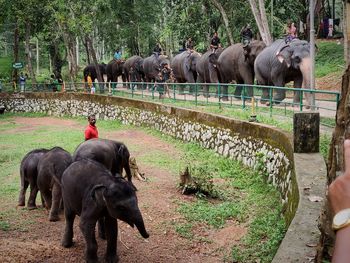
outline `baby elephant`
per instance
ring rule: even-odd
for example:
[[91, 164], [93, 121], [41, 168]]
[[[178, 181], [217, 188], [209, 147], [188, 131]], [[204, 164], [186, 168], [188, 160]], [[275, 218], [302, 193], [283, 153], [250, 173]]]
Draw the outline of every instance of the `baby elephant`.
[[96, 222], [100, 219], [104, 219], [107, 244], [107, 250], [105, 256], [106, 262], [118, 262], [117, 249], [117, 237], [118, 233], [117, 218], [127, 223], [132, 227], [136, 226], [143, 238], [150, 237], [145, 228], [143, 218], [139, 209], [136, 193], [131, 183], [118, 176], [112, 176], [111, 172], [103, 165], [93, 160], [86, 159], [82, 159], [71, 164], [64, 172], [61, 180], [62, 186], [62, 193], [64, 205], [66, 222], [65, 233], [61, 244], [65, 247], [70, 247], [73, 243], [73, 225], [76, 214], [80, 216], [80, 227], [86, 242], [85, 258], [87, 262], [98, 262], [97, 251], [97, 244], [95, 234], [95, 228]]
[[39, 161], [45, 153], [49, 151], [48, 149], [35, 149], [26, 154], [21, 163], [20, 168], [21, 189], [19, 195], [18, 206], [25, 206], [25, 194], [28, 187], [30, 184], [30, 194], [27, 206], [29, 210], [37, 208], [35, 202], [38, 190], [37, 181], [37, 173], [38, 175], [37, 167]]
[[61, 179], [62, 175], [65, 170], [72, 162], [72, 158], [70, 153], [59, 147], [54, 147], [46, 153], [40, 160], [38, 164], [38, 176], [37, 181], [38, 187], [40, 191], [45, 202], [46, 209], [50, 209], [49, 220], [52, 221], [59, 221], [59, 209], [62, 198], [61, 187]]

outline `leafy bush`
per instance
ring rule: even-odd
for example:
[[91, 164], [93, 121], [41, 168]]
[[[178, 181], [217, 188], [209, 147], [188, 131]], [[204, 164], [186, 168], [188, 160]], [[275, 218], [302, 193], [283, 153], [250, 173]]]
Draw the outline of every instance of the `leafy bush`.
[[323, 41], [317, 42], [318, 49], [316, 53], [316, 64], [315, 71], [316, 77], [322, 77], [331, 73], [338, 72], [342, 70], [345, 66], [344, 55], [344, 46], [337, 42]]

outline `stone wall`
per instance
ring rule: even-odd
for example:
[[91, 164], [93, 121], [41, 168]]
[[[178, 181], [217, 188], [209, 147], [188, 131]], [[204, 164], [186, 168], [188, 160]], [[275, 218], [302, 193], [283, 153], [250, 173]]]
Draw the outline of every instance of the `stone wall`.
[[0, 105], [4, 105], [7, 111], [16, 112], [39, 112], [57, 116], [86, 116], [90, 113], [95, 113], [97, 118], [108, 120], [118, 120], [125, 124], [140, 126], [147, 126], [186, 142], [198, 142], [202, 147], [212, 149], [224, 156], [241, 161], [244, 165], [254, 168], [260, 168], [267, 177], [267, 181], [277, 187], [281, 195], [281, 201], [283, 205], [283, 210], [288, 226], [293, 218], [297, 208], [299, 199], [299, 194], [295, 175], [291, 139], [289, 135], [280, 130], [264, 125], [236, 120], [221, 116], [149, 102], [130, 99], [97, 95], [66, 93], [25, 93], [27, 94], [0, 95]]

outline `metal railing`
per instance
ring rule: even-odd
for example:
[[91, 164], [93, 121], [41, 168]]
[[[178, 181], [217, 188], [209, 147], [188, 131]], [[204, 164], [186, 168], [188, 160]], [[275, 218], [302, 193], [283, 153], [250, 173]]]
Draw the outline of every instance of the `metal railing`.
[[[97, 94], [114, 95], [149, 100], [157, 100], [166, 103], [182, 102], [182, 104], [189, 104], [198, 106], [217, 105], [220, 107], [235, 107], [244, 110], [250, 110], [253, 117], [257, 113], [266, 113], [271, 117], [274, 115], [281, 115], [288, 116], [296, 110], [302, 111], [310, 107], [304, 102], [304, 98], [307, 93], [315, 97], [315, 108], [311, 110], [319, 110], [321, 117], [334, 119], [337, 107], [340, 100], [340, 93], [335, 91], [315, 90], [299, 89], [287, 87], [264, 86], [240, 84], [204, 83], [159, 83], [131, 82], [125, 83], [118, 82], [114, 83], [93, 83]], [[2, 92], [50, 92], [58, 91], [91, 93], [91, 88], [85, 83], [70, 83], [68, 82], [61, 85], [46, 83], [37, 83], [36, 85], [14, 86], [12, 83], [2, 84]], [[285, 92], [285, 99], [281, 100], [276, 100], [273, 95], [277, 92]], [[295, 102], [293, 98], [295, 93], [300, 93], [298, 97], [299, 101]]]

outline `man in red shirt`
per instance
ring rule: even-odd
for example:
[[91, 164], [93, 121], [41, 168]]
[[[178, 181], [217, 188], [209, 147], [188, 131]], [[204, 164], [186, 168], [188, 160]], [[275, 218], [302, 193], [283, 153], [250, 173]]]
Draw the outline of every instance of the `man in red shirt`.
[[89, 117], [88, 115], [88, 119], [89, 125], [86, 127], [85, 132], [85, 140], [93, 139], [94, 138], [98, 138], [98, 131], [96, 125], [95, 127], [96, 120], [95, 115], [90, 115]]

